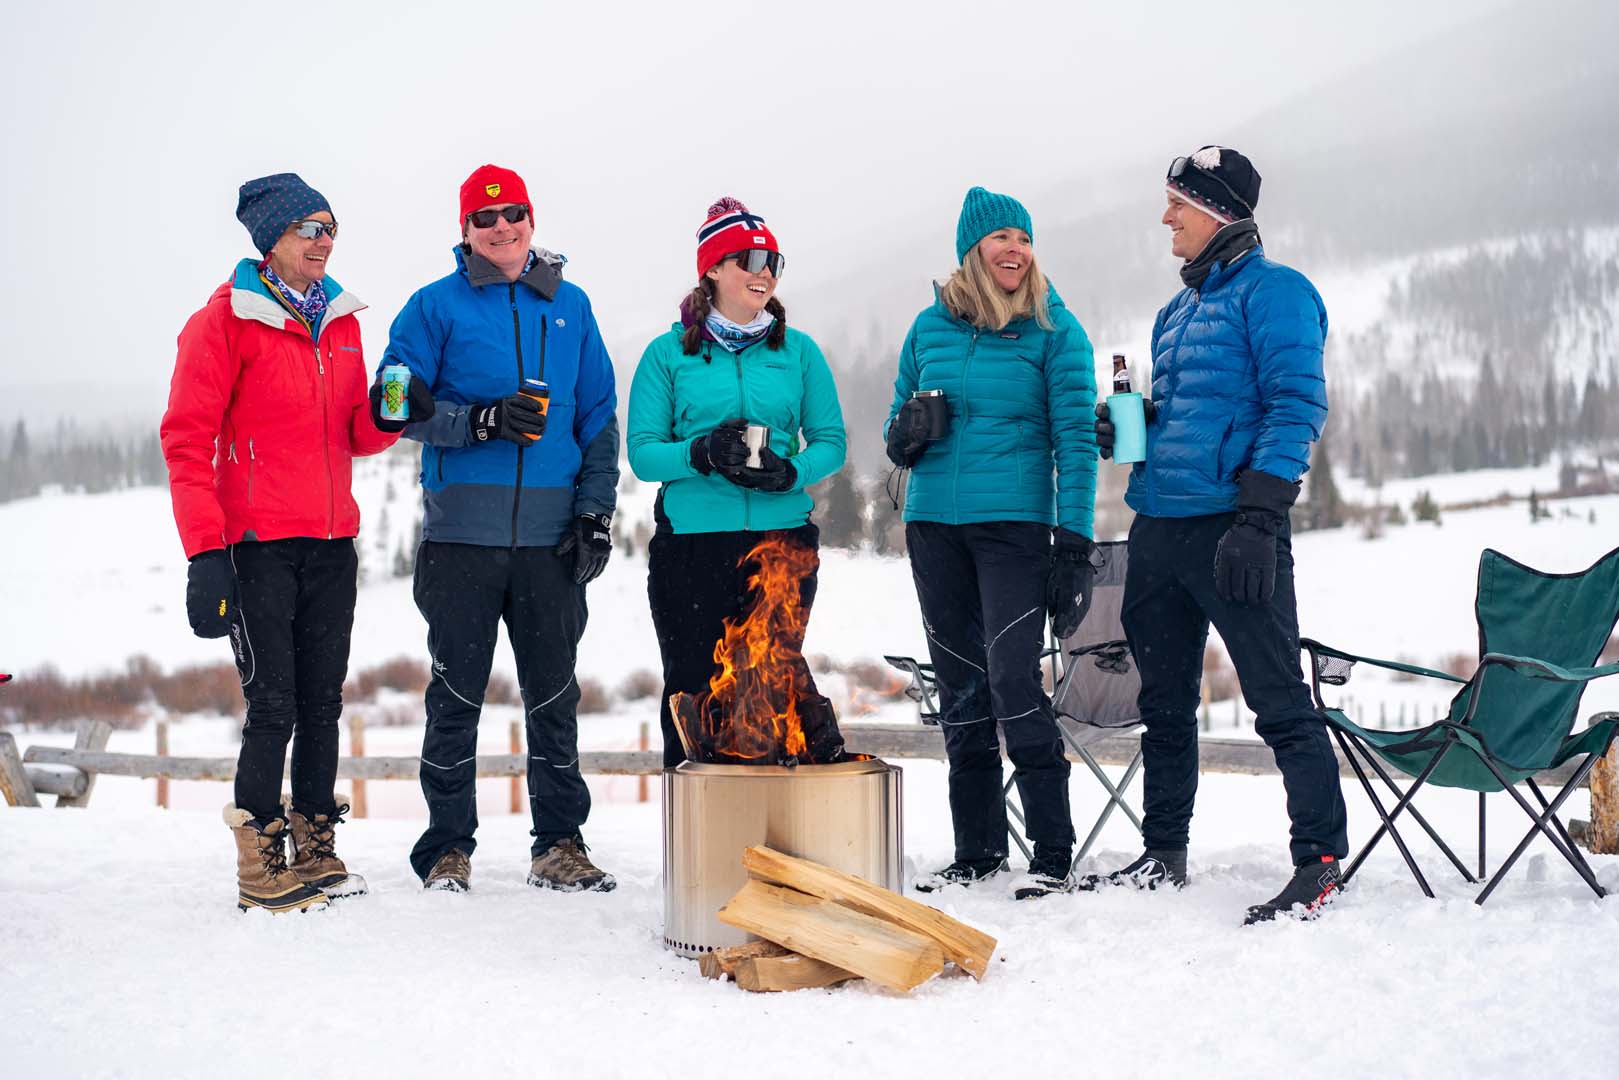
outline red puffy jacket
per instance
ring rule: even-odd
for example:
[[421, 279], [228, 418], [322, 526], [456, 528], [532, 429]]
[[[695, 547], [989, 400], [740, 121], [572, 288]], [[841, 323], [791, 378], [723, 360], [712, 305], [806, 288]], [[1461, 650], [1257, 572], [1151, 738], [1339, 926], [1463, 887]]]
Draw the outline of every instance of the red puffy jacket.
[[242, 260], [232, 280], [222, 285], [183, 328], [160, 440], [168, 467], [175, 517], [187, 558], [246, 539], [267, 541], [292, 537], [345, 538], [357, 534], [360, 514], [351, 492], [351, 458], [379, 453], [397, 441], [399, 434], [379, 432], [370, 418], [369, 381], [356, 314], [364, 305], [327, 277], [328, 306], [317, 338], [268, 291], [253, 260]]

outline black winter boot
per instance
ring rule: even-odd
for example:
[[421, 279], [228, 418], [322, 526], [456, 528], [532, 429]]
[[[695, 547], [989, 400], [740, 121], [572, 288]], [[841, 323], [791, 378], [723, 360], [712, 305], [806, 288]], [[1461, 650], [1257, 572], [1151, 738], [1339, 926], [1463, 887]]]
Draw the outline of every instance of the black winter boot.
[[1185, 849], [1147, 849], [1135, 861], [1120, 869], [1107, 874], [1088, 874], [1077, 879], [1076, 888], [1081, 891], [1095, 891], [1108, 886], [1130, 886], [1140, 890], [1154, 890], [1160, 888], [1183, 888], [1187, 882], [1187, 854]]
[[1322, 856], [1299, 865], [1288, 883], [1278, 895], [1269, 901], [1249, 908], [1243, 925], [1249, 925], [1274, 920], [1278, 915], [1289, 914], [1302, 921], [1313, 920], [1341, 889], [1339, 862], [1332, 856]]
[[1074, 891], [1076, 884], [1070, 872], [1072, 864], [1072, 850], [1066, 847], [1054, 848], [1037, 844], [1027, 872], [1019, 877], [1013, 887], [1014, 897], [1019, 900], [1033, 899], [1054, 893], [1065, 893]]
[[1008, 869], [1007, 861], [1001, 857], [979, 860], [958, 860], [938, 871], [922, 876], [913, 882], [914, 889], [921, 892], [934, 892], [952, 885], [972, 886]]

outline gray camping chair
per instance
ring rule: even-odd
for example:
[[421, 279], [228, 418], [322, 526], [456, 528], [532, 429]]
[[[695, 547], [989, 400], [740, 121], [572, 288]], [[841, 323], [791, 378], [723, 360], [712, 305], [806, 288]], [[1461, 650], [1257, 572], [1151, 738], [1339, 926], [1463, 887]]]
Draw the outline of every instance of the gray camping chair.
[[[1142, 766], [1142, 755], [1138, 747], [1116, 786], [1093, 756], [1090, 748], [1110, 737], [1129, 735], [1141, 727], [1137, 702], [1141, 682], [1122, 629], [1122, 610], [1127, 551], [1124, 540], [1098, 543], [1092, 607], [1078, 630], [1058, 646], [1048, 648], [1041, 657], [1053, 663], [1053, 700], [1063, 741], [1106, 791], [1109, 799], [1075, 856], [1075, 863], [1085, 858], [1116, 808], [1122, 811], [1139, 833], [1141, 820], [1124, 796]], [[917, 704], [920, 721], [926, 725], [940, 723], [936, 683], [932, 665], [907, 656], [884, 656], [885, 661], [911, 678], [904, 692]], [[1004, 787], [1008, 811], [1021, 827], [1026, 823], [1010, 777]], [[1026, 858], [1033, 852], [1018, 828], [1009, 833]]]

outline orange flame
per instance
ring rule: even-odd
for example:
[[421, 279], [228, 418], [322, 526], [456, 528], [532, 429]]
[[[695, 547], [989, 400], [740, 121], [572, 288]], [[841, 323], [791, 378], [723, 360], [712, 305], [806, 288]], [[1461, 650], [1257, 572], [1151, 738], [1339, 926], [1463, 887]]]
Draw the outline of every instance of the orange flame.
[[801, 583], [819, 568], [818, 555], [815, 550], [776, 538], [756, 544], [738, 565], [758, 564], [747, 583], [757, 600], [739, 621], [725, 620], [725, 631], [713, 649], [716, 668], [700, 711], [702, 722], [717, 751], [741, 759], [775, 758], [781, 753], [795, 757], [804, 754], [806, 742], [798, 710], [800, 697], [807, 693], [808, 669], [801, 653], [808, 615], [800, 596]]

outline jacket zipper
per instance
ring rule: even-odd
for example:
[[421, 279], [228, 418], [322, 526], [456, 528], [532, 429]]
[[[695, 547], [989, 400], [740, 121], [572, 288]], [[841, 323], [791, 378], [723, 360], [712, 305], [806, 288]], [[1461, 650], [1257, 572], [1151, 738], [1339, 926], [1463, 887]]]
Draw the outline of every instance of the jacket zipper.
[[[256, 460], [254, 449], [253, 438], [248, 439], [249, 455], [249, 465], [247, 485], [247, 502], [250, 507], [252, 504], [252, 497], [254, 473], [254, 467]], [[232, 455], [234, 459], [234, 444], [232, 444]]]
[[960, 388], [960, 399], [962, 403], [962, 412], [963, 438], [956, 439], [952, 457], [953, 473], [951, 489], [952, 497], [952, 520], [959, 520], [960, 450], [964, 437], [964, 429], [969, 416], [968, 396], [966, 391], [970, 365], [975, 353], [980, 330], [974, 329], [963, 365]]
[[[738, 385], [739, 405], [739, 414], [745, 418], [748, 413], [740, 353], [732, 352]], [[747, 488], [741, 488], [744, 514], [742, 527], [744, 531], [750, 531], [751, 507], [749, 492]]]
[[324, 366], [321, 359], [319, 343], [316, 339], [313, 343], [321, 395], [321, 408], [323, 423], [323, 452], [328, 483], [328, 492], [327, 539], [332, 539], [335, 520], [335, 482], [332, 470], [330, 438], [330, 422]]
[[[511, 548], [515, 549], [518, 545], [518, 524], [521, 495], [525, 445], [517, 444], [517, 459], [511, 519]], [[523, 383], [520, 322], [518, 310], [515, 301], [516, 282], [509, 282], [508, 287], [514, 334], [514, 347], [517, 370], [517, 386], [520, 391]]]

